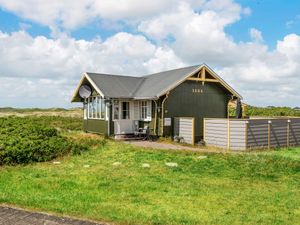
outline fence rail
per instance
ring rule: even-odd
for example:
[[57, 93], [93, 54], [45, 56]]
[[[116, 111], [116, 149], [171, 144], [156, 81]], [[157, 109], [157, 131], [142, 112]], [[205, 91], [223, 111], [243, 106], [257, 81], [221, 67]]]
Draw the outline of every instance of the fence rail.
[[207, 146], [213, 146], [235, 150], [240, 150], [264, 148], [270, 148], [292, 146], [300, 146], [300, 118], [296, 118], [256, 119], [224, 119], [206, 118], [204, 121], [204, 140]]

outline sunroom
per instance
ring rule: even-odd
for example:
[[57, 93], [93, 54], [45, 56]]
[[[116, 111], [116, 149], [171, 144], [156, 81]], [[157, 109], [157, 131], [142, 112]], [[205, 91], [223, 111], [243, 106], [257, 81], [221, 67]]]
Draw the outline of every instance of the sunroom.
[[151, 122], [152, 112], [152, 100], [143, 100], [121, 99], [113, 99], [107, 100], [100, 96], [93, 96], [86, 99], [86, 103], [84, 105], [84, 120], [99, 120], [106, 121], [112, 130], [110, 130], [110, 134], [118, 135], [125, 134], [132, 134], [140, 128], [143, 128]]

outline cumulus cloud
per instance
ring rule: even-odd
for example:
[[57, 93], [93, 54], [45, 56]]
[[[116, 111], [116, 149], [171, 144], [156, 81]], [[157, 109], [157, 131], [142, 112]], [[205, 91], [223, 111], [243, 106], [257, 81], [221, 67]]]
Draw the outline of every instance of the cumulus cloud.
[[70, 29], [74, 29], [87, 23], [95, 19], [116, 20], [122, 20], [126, 19], [133, 20], [137, 20], [155, 14], [169, 10], [177, 0], [144, 1], [136, 0], [113, 0], [115, 1], [107, 0], [63, 0], [65, 1], [57, 0], [46, 1], [42, 0], [24, 0], [20, 1], [6, 0], [0, 0], [0, 7], [22, 17], [43, 25], [48, 26], [56, 33], [58, 28]]
[[[299, 100], [296, 87], [300, 85], [298, 72], [300, 63], [295, 59], [299, 57], [299, 36], [295, 34], [287, 35], [283, 40], [279, 41], [276, 47], [273, 51], [268, 51], [268, 46], [263, 43], [263, 37], [262, 32], [254, 28], [250, 29], [251, 42], [236, 42], [224, 31], [225, 27], [236, 22], [245, 11], [242, 7], [237, 6], [231, 1], [224, 1], [224, 4], [232, 4], [232, 7], [222, 7], [221, 2], [215, 1], [213, 9], [203, 7], [203, 11], [195, 12], [190, 4], [181, 4], [175, 11], [150, 19], [144, 21], [140, 24], [139, 28], [146, 36], [155, 40], [159, 43], [164, 42], [170, 35], [174, 40], [170, 45], [176, 55], [183, 59], [186, 64], [194, 64], [203, 62], [207, 63], [217, 70], [220, 74], [242, 94], [248, 102], [255, 105], [259, 104], [264, 105], [279, 104], [283, 102], [281, 97], [274, 99], [274, 93], [278, 93], [281, 96], [289, 96], [283, 104], [296, 105]], [[217, 13], [218, 9], [217, 5], [225, 12]]]
[[221, 74], [241, 92], [249, 103], [255, 105], [284, 105], [297, 106], [300, 99], [298, 92], [300, 85], [299, 73], [300, 69], [300, 62], [298, 61], [300, 48], [300, 36], [295, 34], [291, 34], [284, 37], [283, 40], [278, 41], [276, 48], [272, 51], [263, 51], [253, 52], [249, 60], [233, 65], [227, 65], [217, 71]]
[[[131, 34], [123, 32], [118, 33], [104, 41], [98, 39], [90, 41], [80, 40], [76, 40], [68, 36], [64, 36], [58, 39], [50, 39], [43, 36], [32, 37], [24, 31], [21, 31], [10, 34], [0, 32], [0, 84], [1, 82], [0, 96], [8, 96], [0, 103], [9, 105], [9, 99], [13, 105], [17, 103], [11, 99], [16, 99], [24, 105], [29, 106], [31, 101], [32, 106], [39, 104], [46, 106], [57, 105], [67, 105], [70, 99], [71, 93], [75, 88], [82, 73], [87, 71], [131, 75], [135, 75], [146, 74], [150, 72], [157, 72], [159, 69], [164, 70], [171, 67], [175, 68], [181, 63], [172, 50], [167, 47], [158, 47], [149, 42], [144, 36]], [[56, 103], [50, 100], [54, 98], [58, 101]], [[41, 103], [42, 98], [46, 101]]]
[[[0, 0], [0, 7], [13, 12], [22, 17], [50, 27], [54, 33], [59, 32], [54, 38], [47, 38], [43, 36], [31, 37], [25, 29], [14, 33], [8, 33], [0, 32], [0, 80], [1, 84], [0, 95], [8, 95], [5, 102], [19, 99], [20, 104], [35, 106], [39, 104], [43, 106], [66, 105], [69, 100], [73, 90], [80, 78], [80, 74], [86, 71], [137, 75], [150, 73], [194, 64], [207, 63], [244, 96], [246, 102], [255, 105], [285, 105], [296, 106], [300, 99], [298, 92], [300, 85], [299, 77], [300, 65], [300, 36], [296, 34], [291, 34], [281, 37], [274, 49], [270, 50], [264, 41], [262, 32], [254, 28], [250, 28], [249, 33], [251, 38], [250, 42], [237, 42], [224, 31], [226, 27], [235, 23], [242, 18], [251, 14], [251, 9], [243, 7], [232, 0], [189, 0], [185, 1], [175, 0], [164, 0], [157, 2], [133, 0], [111, 0], [63, 1], [53, 0], [49, 2], [34, 0], [15, 1]], [[136, 33], [121, 32], [114, 34], [105, 40], [95, 39], [90, 41], [84, 40], [77, 40], [67, 35], [66, 31], [76, 29], [96, 19], [101, 20], [103, 24], [113, 24], [117, 21], [128, 22]]]

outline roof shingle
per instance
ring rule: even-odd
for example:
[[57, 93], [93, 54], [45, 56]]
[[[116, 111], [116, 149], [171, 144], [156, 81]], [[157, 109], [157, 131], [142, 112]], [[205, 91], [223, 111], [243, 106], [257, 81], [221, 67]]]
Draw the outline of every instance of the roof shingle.
[[200, 66], [199, 65], [193, 66], [177, 69], [161, 72], [140, 77], [126, 76], [104, 74], [92, 73], [86, 73], [93, 81], [98, 87], [106, 97], [113, 98], [125, 98], [146, 99], [157, 98], [166, 91], [174, 86], [179, 82], [184, 79], [188, 76], [197, 71]]

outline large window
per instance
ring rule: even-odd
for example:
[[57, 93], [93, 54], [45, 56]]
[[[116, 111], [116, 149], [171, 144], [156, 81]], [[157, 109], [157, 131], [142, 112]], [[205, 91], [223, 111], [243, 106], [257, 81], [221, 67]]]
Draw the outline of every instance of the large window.
[[147, 118], [147, 101], [143, 101], [141, 102], [140, 103], [140, 116], [142, 120], [148, 119]]
[[122, 119], [130, 119], [129, 104], [129, 102], [122, 102]]
[[92, 97], [88, 98], [88, 118], [91, 119], [104, 119], [105, 117], [105, 102], [103, 98], [99, 96], [95, 97]]

